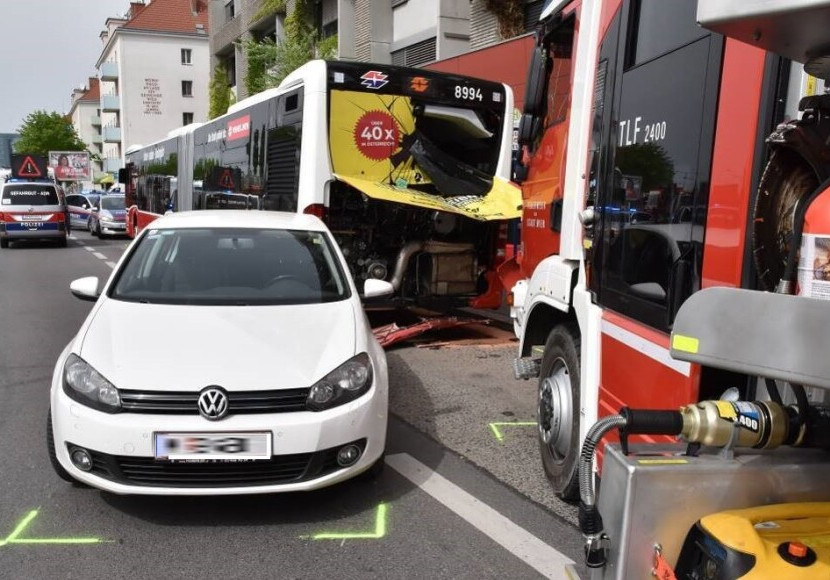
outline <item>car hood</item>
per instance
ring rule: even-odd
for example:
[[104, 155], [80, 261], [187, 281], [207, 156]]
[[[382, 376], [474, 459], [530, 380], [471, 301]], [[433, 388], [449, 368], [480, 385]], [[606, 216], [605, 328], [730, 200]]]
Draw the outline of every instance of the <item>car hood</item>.
[[143, 304], [104, 299], [88, 326], [78, 354], [118, 388], [149, 390], [199, 390], [210, 384], [236, 390], [260, 390], [307, 387], [355, 355], [355, 335], [358, 318], [351, 300], [322, 304], [282, 306], [191, 306]]

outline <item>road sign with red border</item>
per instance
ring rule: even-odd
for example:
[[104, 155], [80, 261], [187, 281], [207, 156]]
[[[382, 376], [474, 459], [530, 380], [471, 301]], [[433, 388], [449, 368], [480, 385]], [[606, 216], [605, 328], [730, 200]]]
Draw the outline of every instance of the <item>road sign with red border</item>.
[[47, 159], [43, 156], [24, 154], [12, 154], [12, 177], [24, 179], [43, 179], [47, 178]]

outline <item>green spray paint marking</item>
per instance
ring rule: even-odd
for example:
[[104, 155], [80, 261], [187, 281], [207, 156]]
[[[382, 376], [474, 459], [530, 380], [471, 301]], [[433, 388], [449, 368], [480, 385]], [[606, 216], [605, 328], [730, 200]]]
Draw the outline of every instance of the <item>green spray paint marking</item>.
[[538, 423], [534, 422], [494, 422], [489, 424], [490, 428], [492, 431], [495, 437], [499, 442], [503, 442], [504, 436], [501, 431], [500, 427], [511, 426], [534, 426]]
[[13, 544], [95, 544], [102, 543], [105, 541], [98, 538], [21, 538], [19, 537], [33, 520], [38, 516], [38, 509], [29, 512], [8, 537], [0, 541], [0, 547]]
[[387, 506], [383, 503], [378, 505], [375, 523], [375, 528], [373, 532], [363, 533], [322, 533], [309, 536], [301, 536], [304, 538], [310, 538], [314, 540], [336, 540], [359, 539], [380, 539], [384, 537], [386, 533], [386, 516]]

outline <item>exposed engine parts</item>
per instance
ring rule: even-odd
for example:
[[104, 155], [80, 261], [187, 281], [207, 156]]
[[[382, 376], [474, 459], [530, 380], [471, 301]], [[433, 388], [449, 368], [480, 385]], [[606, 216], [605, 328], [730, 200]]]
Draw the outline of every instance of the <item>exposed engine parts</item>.
[[495, 242], [495, 225], [437, 211], [374, 200], [339, 182], [332, 189], [329, 214], [327, 221], [350, 266], [351, 272], [359, 288], [366, 279], [388, 280], [404, 299], [415, 299], [434, 297], [471, 297], [484, 291], [482, 272], [490, 266]]

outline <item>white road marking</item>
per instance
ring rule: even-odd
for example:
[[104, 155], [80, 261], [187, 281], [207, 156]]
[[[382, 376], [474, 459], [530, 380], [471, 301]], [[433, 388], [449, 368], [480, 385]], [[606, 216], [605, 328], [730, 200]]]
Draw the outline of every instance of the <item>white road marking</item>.
[[[83, 245], [84, 249], [88, 250], [86, 251], [94, 252], [96, 251], [94, 247]], [[84, 243], [82, 242], [81, 242], [82, 244]]]
[[386, 463], [446, 507], [547, 578], [560, 579], [577, 578], [573, 561], [532, 534], [406, 453], [386, 456]]
[[102, 260], [106, 260], [108, 258], [103, 254], [97, 251], [92, 254], [97, 258]]
[[116, 265], [116, 263], [112, 261], [109, 261], [105, 262], [105, 264], [112, 269], [114, 269]]

